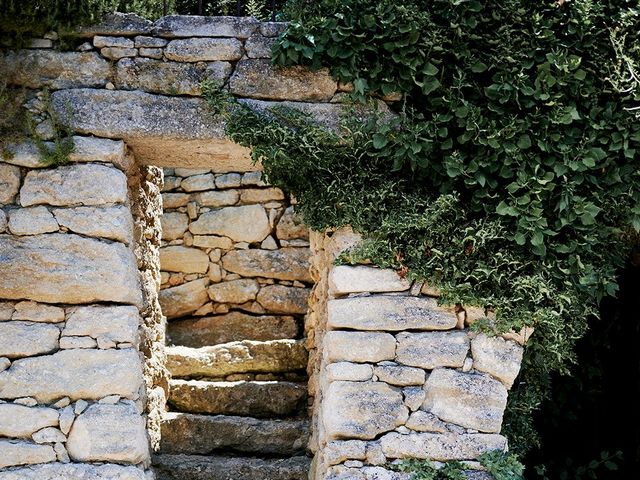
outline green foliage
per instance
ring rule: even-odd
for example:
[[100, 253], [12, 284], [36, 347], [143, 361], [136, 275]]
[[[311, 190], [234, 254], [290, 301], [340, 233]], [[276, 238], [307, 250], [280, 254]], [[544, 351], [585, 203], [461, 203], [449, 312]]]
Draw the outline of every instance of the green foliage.
[[436, 468], [431, 462], [424, 460], [407, 459], [395, 464], [388, 465], [390, 468], [396, 471], [410, 473], [412, 480], [465, 480], [466, 476], [464, 472], [464, 466], [458, 462], [449, 462], [440, 468]]
[[21, 106], [25, 99], [24, 91], [13, 88], [9, 88], [4, 81], [0, 80], [0, 156], [7, 157], [11, 155], [8, 149], [8, 145], [14, 142], [18, 142], [25, 138], [27, 134], [26, 121], [26, 115]]
[[520, 463], [515, 455], [498, 450], [493, 451], [482, 454], [479, 458], [480, 462], [493, 477], [496, 480], [523, 480], [524, 466]]
[[[73, 136], [73, 129], [61, 124], [58, 114], [52, 105], [49, 91], [45, 90], [43, 93], [43, 101], [45, 105], [45, 112], [50, 123], [53, 134], [51, 143], [46, 144], [34, 130], [32, 123], [30, 123], [31, 131], [31, 136], [37, 147], [40, 155], [40, 162], [47, 166], [58, 166], [67, 164], [70, 160], [69, 155], [74, 152], [75, 146]], [[65, 105], [69, 116], [71, 115], [71, 105]]]
[[357, 114], [344, 121], [340, 134], [329, 132], [282, 108], [265, 115], [239, 107], [231, 116], [227, 131], [234, 140], [251, 148], [254, 159], [262, 159], [269, 181], [295, 194], [306, 222], [317, 230], [349, 224], [368, 238], [364, 244], [341, 259], [346, 262], [366, 259], [441, 287], [444, 302], [492, 308], [497, 314], [492, 329], [499, 331], [535, 326], [535, 335], [526, 350], [521, 376], [510, 397], [504, 426], [516, 453], [523, 453], [539, 442], [530, 415], [548, 395], [551, 372], [569, 373], [575, 342], [586, 332], [588, 316], [597, 314], [598, 301], [617, 292], [616, 271], [623, 265], [640, 228], [640, 173], [637, 156], [640, 140], [640, 125], [634, 111], [640, 101], [637, 78], [640, 11], [636, 0], [550, 2], [503, 1], [497, 9], [494, 2], [444, 0], [403, 2], [360, 0], [325, 0], [312, 4], [302, 1], [288, 10], [297, 16], [274, 50], [276, 63], [327, 66], [339, 80], [353, 83], [356, 98], [400, 92], [405, 96], [395, 121], [375, 115], [366, 122]]
[[547, 476], [545, 465], [535, 467], [536, 472], [541, 480], [584, 480], [607, 479], [609, 472], [618, 470], [618, 464], [622, 459], [622, 452], [619, 451], [612, 454], [609, 452], [604, 451], [600, 453], [600, 457], [589, 462], [588, 464], [576, 466], [568, 458], [566, 467], [556, 476], [551, 477]]
[[225, 90], [223, 85], [218, 82], [210, 80], [203, 80], [200, 85], [203, 97], [206, 101], [209, 108], [215, 115], [224, 113], [231, 100], [230, 94]]

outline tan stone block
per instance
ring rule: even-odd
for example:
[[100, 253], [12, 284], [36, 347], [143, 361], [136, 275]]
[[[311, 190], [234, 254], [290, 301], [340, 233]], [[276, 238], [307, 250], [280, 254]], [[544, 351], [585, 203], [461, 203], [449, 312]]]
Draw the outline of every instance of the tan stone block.
[[347, 460], [364, 460], [366, 457], [366, 450], [367, 444], [365, 441], [357, 440], [346, 440], [344, 441], [332, 441], [327, 443], [322, 451], [323, 458], [327, 465], [336, 465], [342, 463]]
[[257, 296], [257, 300], [267, 311], [275, 313], [294, 314], [305, 314], [308, 309], [308, 300], [310, 295], [311, 289], [304, 288], [290, 287], [279, 285], [269, 285], [261, 288]]
[[168, 318], [180, 317], [195, 311], [205, 304], [209, 302], [209, 297], [206, 289], [209, 284], [209, 279], [206, 278], [193, 281], [171, 288], [161, 290], [159, 294], [159, 301], [162, 309], [162, 313]]
[[15, 311], [12, 316], [13, 320], [21, 320], [35, 322], [57, 323], [65, 321], [65, 312], [63, 308], [51, 305], [42, 304], [30, 301], [17, 302], [14, 307]]
[[56, 455], [53, 448], [48, 445], [38, 445], [21, 441], [4, 440], [0, 439], [0, 452], [3, 452], [0, 456], [0, 468], [15, 466], [52, 462], [56, 461]]
[[417, 368], [408, 367], [397, 365], [377, 365], [374, 370], [374, 375], [376, 375], [380, 381], [393, 385], [398, 386], [423, 385], [426, 379], [426, 374], [424, 370]]
[[395, 271], [388, 269], [383, 269], [365, 266], [343, 266], [334, 266], [329, 275], [330, 293], [336, 295], [340, 295], [349, 293], [372, 292], [397, 292], [409, 290], [411, 283], [406, 279], [400, 277]]
[[33, 324], [27, 322], [11, 321], [11, 322], [0, 322], [0, 357], [6, 357], [12, 359], [50, 353], [58, 349], [59, 345], [60, 330], [57, 326], [45, 323]]
[[259, 189], [243, 189], [241, 192], [241, 196], [240, 201], [245, 204], [260, 203], [265, 203], [275, 201], [281, 201], [285, 199], [284, 193], [281, 189], [274, 187]]
[[138, 345], [138, 328], [142, 322], [137, 308], [130, 306], [88, 306], [86, 307], [78, 307], [70, 310], [67, 321], [63, 330], [62, 334], [66, 336], [87, 336], [95, 339], [106, 338], [118, 343], [125, 342]]
[[187, 215], [183, 213], [173, 212], [163, 213], [160, 219], [162, 228], [162, 239], [168, 241], [181, 238], [187, 230], [189, 226], [189, 219]]
[[242, 55], [242, 43], [238, 40], [234, 38], [188, 38], [170, 41], [165, 50], [166, 59], [182, 62], [221, 61], [232, 61], [239, 60]]
[[80, 207], [68, 209], [55, 209], [53, 212], [58, 223], [73, 232], [85, 235], [110, 239], [129, 244], [133, 241], [133, 220], [132, 215], [128, 207], [124, 206], [116, 206], [114, 207]]
[[226, 237], [222, 237], [210, 235], [195, 235], [193, 239], [193, 245], [197, 247], [210, 248], [229, 250], [233, 248], [233, 241]]
[[256, 280], [248, 279], [242, 279], [238, 280], [230, 281], [215, 284], [210, 286], [208, 290], [209, 297], [214, 301], [220, 303], [242, 304], [255, 299], [259, 289], [259, 285]]
[[390, 333], [376, 332], [330, 331], [328, 331], [324, 338], [324, 351], [325, 359], [330, 362], [339, 362], [344, 361], [364, 363], [365, 362], [375, 363], [387, 360], [393, 360], [395, 356], [396, 344], [395, 338]]
[[276, 229], [276, 235], [281, 240], [301, 239], [308, 240], [309, 238], [309, 228], [304, 225], [299, 215], [295, 214], [294, 207], [288, 207], [278, 222]]
[[429, 370], [440, 367], [462, 367], [470, 347], [470, 340], [466, 332], [454, 331], [450, 332], [427, 332], [411, 333], [403, 332], [397, 335], [398, 345], [396, 357], [398, 362], [407, 365], [424, 368]]
[[16, 166], [0, 163], [0, 205], [12, 204], [20, 188], [21, 176], [20, 169]]
[[15, 235], [32, 235], [55, 232], [59, 230], [58, 224], [49, 210], [44, 207], [32, 207], [13, 210], [10, 214], [8, 226], [11, 233]]
[[[200, 205], [206, 207], [219, 207], [230, 206], [238, 203], [240, 196], [239, 192], [236, 190], [225, 190], [221, 191], [209, 191], [198, 193], [195, 198]], [[220, 176], [216, 181], [218, 184]]]
[[195, 235], [216, 235], [228, 237], [235, 241], [252, 243], [261, 241], [268, 236], [271, 230], [266, 212], [262, 206], [258, 205], [253, 205], [249, 206], [227, 207], [210, 212], [203, 213], [196, 222], [192, 222], [188, 229]]
[[169, 246], [160, 249], [160, 268], [164, 271], [190, 273], [206, 273], [209, 267], [209, 257], [204, 251], [197, 248], [191, 248], [180, 246]]
[[0, 405], [0, 436], [20, 438], [28, 438], [37, 431], [47, 427], [54, 427], [58, 426], [59, 414], [57, 410], [51, 408], [37, 407], [32, 408], [16, 404], [5, 403]]
[[506, 340], [500, 337], [490, 337], [484, 334], [479, 334], [471, 341], [471, 349], [473, 360], [473, 368], [480, 371], [488, 373], [501, 381], [507, 388], [511, 387], [520, 370], [523, 354], [523, 347], [514, 342]]
[[284, 280], [299, 280], [305, 282], [313, 282], [309, 270], [309, 262], [310, 250], [305, 248], [283, 248], [275, 251], [254, 249], [239, 251], [230, 251], [222, 259], [224, 270], [247, 277], [263, 277]]
[[373, 373], [373, 366], [366, 364], [360, 364], [348, 362], [338, 362], [327, 365], [326, 370], [326, 378], [328, 382], [339, 381], [368, 381], [372, 379]]

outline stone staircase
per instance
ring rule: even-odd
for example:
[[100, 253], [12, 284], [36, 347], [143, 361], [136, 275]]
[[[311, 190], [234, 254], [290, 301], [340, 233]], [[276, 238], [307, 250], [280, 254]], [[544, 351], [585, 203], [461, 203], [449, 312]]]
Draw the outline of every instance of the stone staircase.
[[154, 458], [154, 467], [158, 480], [303, 480], [307, 478], [310, 460], [305, 455], [308, 437], [306, 369], [307, 354], [301, 341], [292, 339], [265, 341], [240, 341], [200, 347], [174, 346], [167, 347], [167, 365], [172, 375], [168, 402], [170, 410], [163, 420], [160, 454]]

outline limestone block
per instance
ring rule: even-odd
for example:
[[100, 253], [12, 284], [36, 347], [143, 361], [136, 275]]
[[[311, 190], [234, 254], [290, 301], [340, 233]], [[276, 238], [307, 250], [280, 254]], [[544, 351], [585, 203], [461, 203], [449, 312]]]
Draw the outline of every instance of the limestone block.
[[51, 408], [35, 407], [32, 408], [16, 404], [6, 403], [0, 405], [0, 436], [22, 438], [28, 438], [37, 431], [47, 427], [53, 427], [58, 426], [59, 414], [57, 410]]
[[45, 323], [35, 324], [26, 322], [12, 321], [10, 322], [0, 322], [0, 357], [6, 357], [12, 359], [50, 353], [58, 349], [58, 342], [60, 335], [60, 331], [58, 327], [54, 325]]
[[230, 91], [235, 95], [243, 97], [272, 100], [278, 100], [324, 102], [330, 101], [337, 89], [337, 83], [326, 68], [315, 72], [303, 67], [296, 66], [285, 68], [272, 66], [271, 61], [267, 59], [244, 59], [238, 63], [229, 83]]
[[241, 186], [242, 178], [240, 174], [236, 173], [229, 173], [225, 174], [216, 176], [216, 188], [221, 189], [236, 188]]
[[271, 230], [268, 218], [264, 208], [259, 205], [249, 205], [251, 206], [228, 207], [202, 214], [197, 221], [190, 224], [189, 229], [194, 235], [215, 235], [226, 236], [237, 242], [247, 242], [249, 243], [260, 242], [268, 236]]
[[397, 335], [398, 344], [396, 361], [407, 365], [430, 369], [441, 367], [462, 367], [469, 350], [470, 341], [466, 332], [458, 331], [450, 332], [431, 332], [409, 333], [403, 332]]
[[149, 460], [149, 450], [144, 419], [133, 406], [121, 404], [111, 405], [95, 404], [90, 406], [75, 420], [68, 437], [67, 447], [71, 460], [84, 462], [88, 461], [121, 462], [136, 464]]
[[424, 384], [426, 378], [426, 374], [424, 370], [418, 368], [406, 367], [398, 365], [379, 365], [374, 368], [374, 373], [378, 378], [379, 380], [389, 384], [399, 386], [422, 385]]
[[383, 269], [364, 266], [342, 266], [334, 266], [329, 275], [330, 289], [330, 293], [337, 295], [350, 293], [369, 292], [394, 292], [405, 291], [409, 289], [411, 285], [407, 279], [402, 278], [394, 271], [390, 269]]
[[58, 222], [54, 218], [47, 208], [43, 207], [33, 207], [14, 210], [10, 213], [9, 224], [9, 229], [12, 234], [17, 235], [32, 235], [55, 232], [59, 230]]
[[47, 356], [28, 358], [14, 361], [9, 369], [0, 373], [0, 398], [11, 399], [23, 397], [35, 397], [39, 403], [48, 403], [66, 396], [74, 400], [81, 398], [88, 399], [99, 399], [111, 394], [117, 394], [130, 399], [136, 398], [142, 382], [142, 368], [140, 359], [134, 349], [126, 350], [63, 350]]
[[[181, 207], [186, 207], [191, 200], [191, 195], [184, 193], [163, 193], [162, 196], [163, 209], [165, 210], [178, 208]], [[165, 186], [166, 184], [166, 177], [165, 178]]]
[[248, 58], [271, 58], [271, 51], [277, 40], [276, 38], [253, 34], [245, 43], [245, 49]]
[[96, 25], [92, 25], [79, 28], [78, 33], [85, 37], [92, 37], [96, 35], [124, 36], [143, 35], [151, 33], [152, 22], [141, 17], [133, 13], [124, 13], [117, 12], [105, 15], [101, 24]]
[[332, 362], [338, 362], [345, 361], [362, 363], [367, 362], [374, 363], [387, 360], [391, 360], [395, 357], [396, 343], [395, 339], [391, 334], [379, 332], [328, 331], [324, 338], [324, 354], [327, 361]]
[[242, 43], [234, 38], [189, 38], [187, 39], [179, 39], [170, 41], [165, 50], [165, 57], [170, 60], [181, 62], [225, 61], [238, 61], [243, 54]]
[[138, 49], [138, 53], [140, 57], [153, 58], [151, 59], [162, 60], [163, 58], [163, 49], [159, 48], [144, 48], [144, 47]]
[[234, 205], [239, 201], [240, 196], [237, 190], [226, 190], [222, 191], [210, 191], [198, 193], [196, 196], [196, 202], [202, 206], [209, 207], [220, 207]]
[[168, 246], [160, 249], [160, 262], [161, 270], [173, 272], [196, 273], [206, 273], [209, 267], [209, 257], [203, 250], [196, 248], [192, 248], [180, 246]]
[[3, 56], [0, 56], [0, 70], [8, 75], [8, 83], [36, 89], [46, 87], [54, 90], [87, 87], [104, 87], [110, 78], [109, 62], [93, 52], [63, 52], [55, 50], [19, 50], [17, 51], [5, 51]]
[[265, 203], [284, 200], [284, 193], [281, 189], [274, 187], [269, 188], [257, 189], [243, 189], [241, 193], [241, 202], [246, 204], [257, 203]]
[[231, 281], [219, 283], [212, 285], [208, 288], [208, 293], [211, 300], [220, 303], [242, 304], [255, 299], [259, 289], [259, 285], [256, 280], [248, 279], [240, 279]]
[[[13, 302], [0, 302], [0, 321], [5, 321], [11, 319], [15, 309]], [[64, 310], [62, 310], [62, 320], [64, 320]]]
[[484, 452], [506, 449], [507, 442], [505, 438], [499, 435], [485, 434], [462, 434], [412, 433], [406, 436], [392, 431], [381, 438], [381, 444], [385, 455], [389, 458], [413, 458], [440, 461], [462, 460], [475, 459]]
[[187, 37], [227, 37], [248, 38], [258, 27], [259, 23], [254, 17], [233, 17], [229, 16], [211, 17], [205, 17], [181, 15], [171, 15], [163, 17], [154, 23], [154, 31], [155, 35], [166, 38]]
[[288, 22], [279, 22], [266, 21], [260, 22], [259, 29], [262, 36], [269, 37], [276, 37], [285, 31], [289, 24]]
[[322, 451], [322, 454], [327, 465], [336, 465], [342, 463], [347, 460], [364, 460], [366, 457], [366, 449], [367, 443], [360, 440], [348, 440], [344, 441], [332, 441], [327, 443]]
[[16, 303], [13, 309], [15, 310], [12, 316], [12, 320], [21, 320], [35, 322], [57, 323], [65, 321], [65, 312], [63, 308], [51, 305], [47, 305], [29, 301]]
[[195, 311], [209, 301], [209, 297], [206, 289], [209, 283], [209, 279], [198, 279], [179, 286], [161, 290], [159, 294], [159, 301], [162, 309], [162, 313], [168, 318], [173, 318], [186, 315]]
[[[193, 246], [198, 247], [211, 248], [216, 249], [229, 250], [233, 248], [233, 244], [232, 240], [226, 237], [213, 236], [205, 235], [195, 235], [193, 238]], [[216, 265], [219, 268], [220, 267]]]
[[64, 434], [57, 428], [51, 427], [47, 427], [34, 433], [32, 436], [33, 441], [38, 444], [51, 443], [62, 443], [66, 442], [66, 438]]
[[61, 463], [57, 462], [31, 466], [27, 468], [14, 469], [6, 471], [0, 472], [0, 480], [149, 480], [143, 469], [132, 466], [111, 465], [107, 464], [97, 465], [93, 464]]
[[140, 316], [137, 307], [127, 306], [89, 306], [85, 307], [78, 307], [71, 310], [62, 333], [65, 336], [87, 336], [96, 339], [100, 338], [112, 340], [117, 343], [130, 343], [134, 345], [138, 345], [138, 328], [141, 323]]
[[145, 47], [143, 48], [160, 48], [165, 47], [168, 42], [167, 40], [160, 38], [148, 36], [136, 36], [134, 39], [134, 46], [137, 48]]
[[0, 452], [3, 452], [0, 456], [0, 468], [23, 465], [43, 463], [56, 461], [56, 455], [53, 448], [48, 445], [40, 445], [19, 441], [4, 440], [0, 439]]
[[120, 37], [108, 36], [96, 35], [93, 39], [93, 46], [97, 48], [112, 47], [133, 48], [134, 44], [133, 40], [125, 37]]
[[105, 238], [129, 244], [133, 241], [133, 221], [131, 213], [128, 207], [124, 206], [115, 206], [113, 207], [80, 207], [65, 209], [54, 209], [53, 213], [58, 223], [73, 232], [84, 235]]
[[181, 238], [187, 230], [189, 226], [189, 219], [187, 214], [175, 212], [168, 212], [170, 213], [165, 213], [161, 216], [162, 238], [168, 241]]
[[104, 57], [116, 61], [123, 58], [132, 57], [136, 57], [138, 53], [137, 49], [133, 48], [113, 47], [105, 47], [100, 50], [100, 54]]
[[[38, 236], [12, 237], [0, 234], [0, 251], [5, 252], [0, 258], [0, 270], [4, 274], [0, 286], [0, 298], [13, 299], [28, 299], [38, 301], [57, 303], [89, 303], [107, 301], [138, 305], [142, 302], [137, 265], [132, 251], [120, 243], [108, 243], [68, 234], [50, 234]], [[41, 265], [48, 265], [45, 270]]]
[[1, 209], [0, 210], [0, 233], [4, 233], [6, 230], [8, 226], [7, 216], [5, 212]]
[[268, 312], [291, 314], [305, 314], [308, 309], [308, 301], [311, 290], [306, 288], [290, 287], [279, 285], [269, 285], [263, 287], [257, 295], [257, 300]]
[[97, 341], [90, 337], [64, 337], [64, 336], [60, 338], [60, 349], [90, 349], [97, 348]]
[[447, 330], [455, 327], [457, 320], [455, 314], [446, 311], [438, 307], [436, 300], [429, 298], [405, 296], [371, 296], [329, 300], [328, 305], [328, 326], [332, 328], [349, 328], [361, 330], [384, 330], [388, 331], [417, 330]]
[[338, 362], [327, 365], [326, 370], [326, 378], [328, 382], [339, 381], [366, 381], [371, 380], [373, 373], [373, 365], [345, 362]]
[[182, 180], [181, 185], [182, 189], [187, 192], [202, 191], [207, 190], [211, 190], [215, 188], [215, 179], [212, 173], [207, 173], [205, 174], [190, 176]]
[[325, 392], [325, 396], [322, 405], [322, 416], [326, 434], [328, 439], [372, 439], [384, 432], [392, 430], [405, 423], [409, 415], [408, 409], [403, 403], [401, 393], [385, 384], [378, 382], [349, 382], [340, 381], [331, 383]]
[[496, 433], [500, 431], [503, 415], [507, 400], [507, 391], [502, 383], [488, 376], [461, 372], [448, 369], [436, 369], [430, 375], [425, 386], [426, 396], [423, 409], [429, 411], [445, 421], [483, 432]]
[[406, 424], [407, 428], [420, 432], [424, 432], [447, 433], [447, 429], [446, 424], [437, 417], [431, 413], [419, 410], [412, 413], [409, 418]]
[[28, 172], [20, 192], [21, 206], [28, 206], [40, 204], [48, 204], [58, 206], [93, 205], [101, 205], [113, 203], [123, 203], [127, 201], [127, 179], [124, 173], [114, 168], [96, 164], [82, 164], [78, 165], [64, 166], [58, 168]]
[[20, 170], [17, 166], [0, 163], [0, 205], [12, 204], [19, 190], [21, 178]]
[[411, 411], [414, 412], [419, 409], [422, 405], [426, 396], [423, 387], [408, 387], [403, 389], [404, 401]]
[[276, 235], [281, 240], [301, 239], [308, 240], [309, 238], [309, 228], [303, 224], [302, 218], [294, 212], [294, 207], [288, 207], [279, 221], [276, 228]]
[[506, 340], [500, 337], [490, 337], [484, 334], [479, 334], [471, 341], [471, 350], [474, 361], [473, 365], [476, 370], [482, 371], [488, 373], [497, 378], [504, 383], [507, 388], [511, 387], [520, 370], [523, 354], [523, 347], [514, 342]]
[[309, 250], [305, 248], [283, 248], [279, 250], [260, 250], [256, 249], [233, 251], [227, 253], [222, 260], [223, 268], [229, 272], [236, 273], [244, 277], [260, 277], [273, 278], [281, 280], [297, 280], [311, 283], [312, 279], [309, 271]]

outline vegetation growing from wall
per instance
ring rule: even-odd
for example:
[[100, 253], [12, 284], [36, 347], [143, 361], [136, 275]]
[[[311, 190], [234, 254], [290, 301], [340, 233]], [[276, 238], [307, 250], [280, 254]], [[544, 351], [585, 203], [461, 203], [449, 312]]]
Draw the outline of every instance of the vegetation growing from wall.
[[239, 106], [231, 110], [228, 132], [233, 139], [252, 148], [253, 158], [262, 160], [270, 182], [294, 193], [306, 222], [316, 230], [350, 224], [368, 240], [342, 261], [372, 260], [377, 265], [394, 268], [411, 278], [425, 279], [441, 288], [445, 302], [480, 306], [495, 311], [496, 320], [477, 323], [477, 328], [505, 331], [535, 326], [535, 334], [527, 348], [519, 381], [512, 392], [504, 426], [513, 450], [521, 454], [540, 444], [530, 416], [548, 395], [552, 372], [567, 374], [575, 357], [573, 349], [602, 298], [617, 294], [616, 272], [625, 262], [640, 230], [640, 172], [637, 159], [640, 140], [638, 67], [640, 63], [639, 4], [630, 0], [551, 2], [456, 0], [413, 1], [327, 0], [311, 3], [302, 1], [289, 9], [295, 20], [274, 49], [275, 63], [327, 66], [340, 81], [353, 83], [356, 99], [399, 92], [405, 97], [397, 105], [398, 117], [390, 122], [377, 115], [365, 122], [347, 116], [339, 134], [326, 131], [281, 108], [267, 116]]

